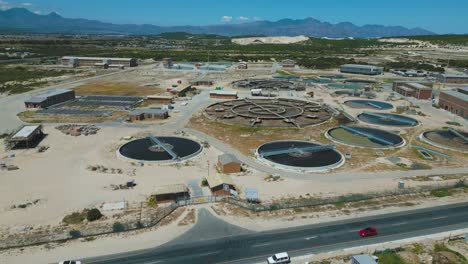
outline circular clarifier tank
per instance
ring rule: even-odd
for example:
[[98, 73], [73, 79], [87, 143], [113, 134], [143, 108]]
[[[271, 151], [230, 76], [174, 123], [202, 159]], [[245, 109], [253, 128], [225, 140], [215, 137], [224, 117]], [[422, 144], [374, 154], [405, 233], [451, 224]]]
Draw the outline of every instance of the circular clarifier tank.
[[380, 101], [368, 100], [350, 100], [343, 103], [348, 106], [353, 108], [368, 109], [381, 110], [385, 110], [392, 109], [393, 105], [392, 104]]
[[167, 136], [163, 137], [151, 137], [153, 136], [132, 141], [122, 146], [118, 151], [118, 155], [126, 159], [135, 161], [156, 162], [176, 162], [188, 159], [195, 156], [201, 152], [203, 148], [198, 142], [187, 138]]
[[382, 130], [373, 128], [350, 126], [342, 126], [330, 129], [327, 133], [327, 137], [331, 139], [336, 142], [347, 145], [359, 147], [373, 148], [377, 149], [394, 148], [400, 147], [405, 144], [405, 140], [398, 135]]
[[416, 119], [400, 115], [384, 113], [377, 113], [365, 112], [359, 115], [358, 114], [358, 119], [364, 122], [372, 124], [386, 126], [409, 127], [413, 127], [418, 125], [418, 121]]
[[275, 167], [289, 170], [306, 171], [324, 171], [338, 167], [344, 164], [344, 158], [342, 154], [336, 150], [333, 145], [322, 145], [305, 141], [274, 141], [261, 145], [257, 150], [257, 157], [261, 160]]
[[456, 129], [451, 128], [449, 129], [443, 129], [427, 131], [422, 133], [420, 137], [425, 142], [437, 147], [468, 153], [468, 132], [463, 131]]

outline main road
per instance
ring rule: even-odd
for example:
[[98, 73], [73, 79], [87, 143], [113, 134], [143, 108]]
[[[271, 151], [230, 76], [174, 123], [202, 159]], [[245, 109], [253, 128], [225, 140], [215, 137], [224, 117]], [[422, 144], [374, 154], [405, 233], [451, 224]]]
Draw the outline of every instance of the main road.
[[[294, 257], [358, 246], [362, 246], [448, 231], [464, 228], [468, 228], [468, 203], [429, 208], [349, 220], [264, 232], [258, 232], [215, 239], [183, 243], [183, 236], [177, 240], [182, 242], [167, 244], [156, 248], [101, 257], [85, 260], [84, 263], [97, 263], [101, 264], [120, 263], [126, 264], [137, 263], [141, 264], [160, 263], [250, 263], [265, 262], [266, 257], [278, 252], [286, 251], [290, 253], [294, 262]], [[379, 235], [374, 237], [362, 238], [358, 235], [358, 230], [372, 225], [378, 229]]]

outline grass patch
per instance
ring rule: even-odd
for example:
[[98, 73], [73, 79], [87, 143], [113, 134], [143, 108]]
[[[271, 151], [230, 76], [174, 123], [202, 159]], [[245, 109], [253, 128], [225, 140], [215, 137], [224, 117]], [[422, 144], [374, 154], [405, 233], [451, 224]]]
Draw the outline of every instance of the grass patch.
[[69, 225], [73, 225], [82, 223], [86, 218], [87, 213], [85, 212], [75, 212], [73, 213], [68, 215], [63, 218], [62, 222], [63, 222]]
[[458, 263], [464, 264], [468, 262], [467, 258], [460, 253], [451, 249], [449, 249], [446, 245], [437, 243], [439, 244], [437, 244], [434, 245], [434, 252], [449, 252], [455, 254], [460, 260], [460, 262]]
[[380, 257], [379, 258], [379, 263], [392, 264], [408, 264], [401, 256], [396, 253], [384, 253], [376, 256]]
[[442, 189], [440, 190], [433, 190], [431, 191], [431, 195], [437, 197], [441, 198], [444, 197], [450, 196], [454, 193], [451, 190], [447, 189]]
[[417, 243], [415, 244], [414, 244], [411, 250], [414, 253], [419, 255], [423, 253], [424, 251], [424, 246], [421, 244]]
[[141, 86], [137, 83], [125, 82], [107, 82], [101, 81], [99, 82], [93, 82], [81, 85], [75, 88], [74, 89], [77, 95], [104, 95], [127, 96], [142, 96], [158, 94], [163, 92], [163, 89], [150, 86]]
[[446, 124], [456, 126], [462, 126], [462, 124], [458, 122], [452, 121], [447, 121]]

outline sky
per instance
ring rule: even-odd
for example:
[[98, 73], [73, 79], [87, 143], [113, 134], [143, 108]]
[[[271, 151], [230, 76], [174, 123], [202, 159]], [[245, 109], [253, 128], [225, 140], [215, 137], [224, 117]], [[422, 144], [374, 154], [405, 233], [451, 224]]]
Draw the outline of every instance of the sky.
[[453, 33], [468, 33], [468, 0], [390, 0], [386, 1], [378, 0], [289, 0], [285, 1], [269, 0], [0, 0], [0, 9], [6, 9], [14, 7], [24, 7], [38, 14], [47, 14], [51, 12], [55, 12], [67, 18], [82, 18], [99, 20], [105, 22], [120, 23], [151, 24], [164, 26], [183, 25], [205, 25], [229, 23], [243, 23], [258, 20], [267, 20], [274, 21], [285, 18], [300, 19], [311, 17], [332, 23], [351, 22], [357, 25], [371, 24], [388, 25], [399, 25], [411, 28], [420, 27], [440, 34]]

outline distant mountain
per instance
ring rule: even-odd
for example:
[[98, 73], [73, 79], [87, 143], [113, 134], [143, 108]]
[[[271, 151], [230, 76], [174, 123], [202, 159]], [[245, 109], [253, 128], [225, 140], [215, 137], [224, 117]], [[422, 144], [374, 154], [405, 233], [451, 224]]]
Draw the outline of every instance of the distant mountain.
[[11, 31], [13, 30], [42, 33], [74, 33], [109, 34], [145, 34], [150, 35], [171, 32], [185, 32], [193, 34], [215, 34], [227, 36], [250, 35], [281, 36], [291, 36], [304, 35], [312, 37], [331, 37], [335, 38], [352, 37], [358, 38], [373, 37], [405, 36], [426, 35], [432, 35], [435, 33], [419, 28], [414, 28], [410, 29], [399, 26], [391, 26], [371, 25], [357, 26], [348, 22], [333, 24], [326, 22], [322, 22], [313, 18], [300, 19], [296, 20], [290, 19], [283, 19], [275, 22], [269, 21], [258, 21], [249, 23], [200, 26], [184, 26], [164, 27], [146, 24], [139, 25], [131, 24], [118, 24], [106, 23], [95, 20], [65, 18], [55, 13], [51, 13], [47, 15], [38, 15], [23, 8], [14, 8], [0, 12], [0, 29]]

